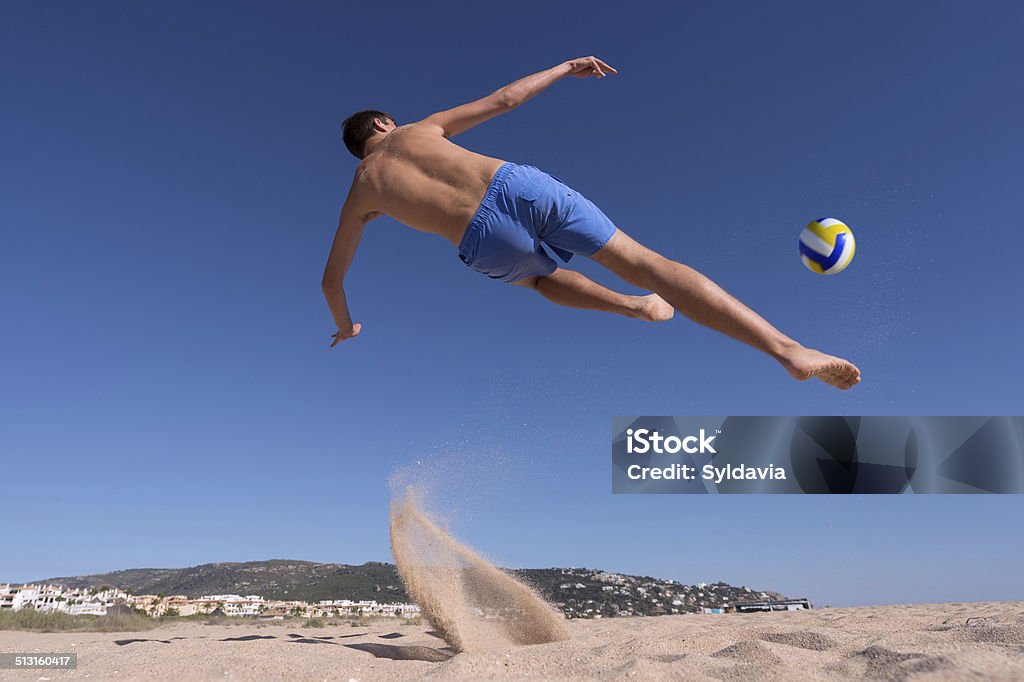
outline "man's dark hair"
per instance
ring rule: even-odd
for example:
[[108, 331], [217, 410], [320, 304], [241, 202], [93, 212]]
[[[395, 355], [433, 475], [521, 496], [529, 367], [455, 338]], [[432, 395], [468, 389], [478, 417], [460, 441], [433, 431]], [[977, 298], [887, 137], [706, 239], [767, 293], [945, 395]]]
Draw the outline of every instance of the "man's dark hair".
[[394, 121], [390, 114], [376, 110], [363, 110], [353, 114], [346, 119], [341, 124], [344, 142], [348, 150], [359, 159], [363, 159], [365, 155], [364, 151], [365, 143], [375, 132], [373, 123], [375, 118], [384, 121]]

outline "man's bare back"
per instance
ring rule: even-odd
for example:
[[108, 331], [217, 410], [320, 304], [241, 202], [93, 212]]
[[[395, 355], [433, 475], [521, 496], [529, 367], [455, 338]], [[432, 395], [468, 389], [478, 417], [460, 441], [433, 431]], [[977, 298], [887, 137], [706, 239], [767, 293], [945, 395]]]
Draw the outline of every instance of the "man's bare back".
[[365, 158], [356, 170], [350, 199], [366, 213], [387, 215], [408, 226], [421, 231], [441, 235], [457, 246], [486, 192], [492, 177], [504, 161], [466, 150], [445, 138], [443, 127], [426, 122], [418, 122], [395, 128]]

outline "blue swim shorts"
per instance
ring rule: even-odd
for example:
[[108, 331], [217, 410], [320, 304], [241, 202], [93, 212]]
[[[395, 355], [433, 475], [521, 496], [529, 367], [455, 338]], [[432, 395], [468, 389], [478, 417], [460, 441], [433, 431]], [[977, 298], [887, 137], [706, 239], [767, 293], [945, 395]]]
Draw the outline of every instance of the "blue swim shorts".
[[544, 250], [541, 244], [546, 244], [562, 261], [568, 262], [574, 254], [591, 256], [604, 246], [617, 229], [610, 219], [593, 203], [558, 179], [533, 166], [505, 162], [496, 172], [481, 203], [469, 224], [459, 246], [459, 257], [467, 266], [492, 278], [514, 283], [529, 277], [549, 275], [558, 268], [555, 262]]

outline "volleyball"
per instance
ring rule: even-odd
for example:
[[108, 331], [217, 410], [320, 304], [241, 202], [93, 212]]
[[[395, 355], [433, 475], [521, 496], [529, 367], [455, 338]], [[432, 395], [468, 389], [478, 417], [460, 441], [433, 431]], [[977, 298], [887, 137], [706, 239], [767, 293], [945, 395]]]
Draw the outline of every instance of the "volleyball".
[[853, 233], [847, 225], [835, 218], [822, 218], [809, 223], [799, 237], [799, 251], [803, 264], [810, 270], [818, 274], [832, 275], [841, 272], [850, 264], [855, 252], [855, 241]]

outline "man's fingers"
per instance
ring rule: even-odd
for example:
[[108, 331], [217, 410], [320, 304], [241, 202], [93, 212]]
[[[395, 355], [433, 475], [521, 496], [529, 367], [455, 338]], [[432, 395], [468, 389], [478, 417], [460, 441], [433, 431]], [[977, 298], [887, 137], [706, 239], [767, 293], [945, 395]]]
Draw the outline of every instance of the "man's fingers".
[[616, 73], [618, 71], [603, 61], [595, 57], [590, 57], [588, 60], [590, 61], [594, 69], [603, 76], [607, 75], [607, 73]]
[[606, 71], [614, 72], [614, 69], [596, 57], [590, 57], [589, 59], [593, 72], [600, 77], [604, 77], [607, 75]]

